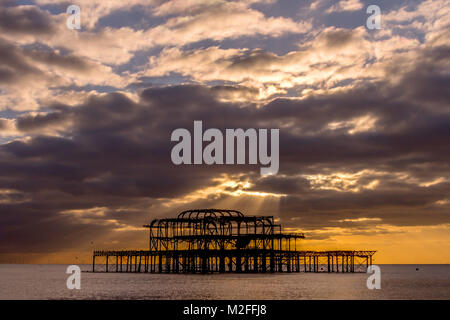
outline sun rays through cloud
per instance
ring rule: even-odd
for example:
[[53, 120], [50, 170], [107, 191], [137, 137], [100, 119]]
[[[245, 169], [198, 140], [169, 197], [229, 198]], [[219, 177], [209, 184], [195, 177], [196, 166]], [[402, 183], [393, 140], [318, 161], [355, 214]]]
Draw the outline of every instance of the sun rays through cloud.
[[[78, 0], [82, 21], [79, 29], [67, 28], [67, 3], [50, 0], [0, 0], [0, 262], [7, 262], [20, 253], [30, 261], [55, 261], [55, 253], [67, 250], [86, 256], [97, 242], [108, 248], [137, 246], [145, 248], [142, 226], [155, 218], [174, 215], [183, 210], [197, 208], [230, 208], [252, 215], [272, 215], [289, 230], [305, 232], [301, 245], [325, 249], [348, 247], [378, 249], [380, 262], [405, 263], [422, 262], [449, 263], [450, 255], [437, 253], [448, 246], [450, 167], [450, 98], [448, 92], [450, 77], [450, 8], [447, 0], [383, 1], [381, 27], [373, 30], [366, 25], [368, 1], [359, 0], [269, 1], [182, 0], [162, 1], [110, 1]], [[171, 162], [171, 133], [178, 128], [192, 128], [193, 121], [202, 121], [207, 128], [279, 129], [279, 172], [261, 177], [259, 165], [176, 165]], [[407, 256], [416, 249], [421, 255]]]

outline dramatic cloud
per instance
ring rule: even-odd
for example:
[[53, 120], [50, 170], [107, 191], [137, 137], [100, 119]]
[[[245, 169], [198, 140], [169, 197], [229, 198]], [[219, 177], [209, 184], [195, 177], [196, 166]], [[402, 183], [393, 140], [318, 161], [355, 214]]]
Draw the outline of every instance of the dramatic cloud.
[[333, 5], [327, 12], [334, 12], [349, 11], [353, 11], [360, 10], [363, 8], [363, 4], [358, 0], [340, 0], [337, 4]]
[[[68, 30], [65, 25], [65, 6], [49, 0], [37, 0], [25, 5], [6, 0], [0, 8], [0, 254], [53, 252], [75, 250], [86, 253], [98, 247], [111, 248], [143, 247], [147, 245], [141, 226], [152, 218], [175, 215], [178, 211], [198, 207], [227, 207], [254, 214], [271, 214], [291, 230], [304, 230], [314, 245], [329, 245], [340, 239], [366, 239], [371, 247], [381, 243], [377, 236], [394, 237], [415, 232], [447, 231], [450, 223], [450, 93], [450, 55], [449, 10], [444, 1], [403, 2], [383, 8], [382, 30], [367, 30], [358, 15], [366, 16], [363, 1], [317, 1], [286, 10], [282, 1], [132, 1], [128, 6], [123, 2], [81, 1], [82, 30]], [[260, 176], [260, 165], [174, 165], [170, 159], [172, 131], [178, 128], [192, 130], [194, 120], [202, 120], [204, 128], [280, 128], [280, 169], [277, 175]]]
[[33, 33], [37, 35], [42, 35], [49, 34], [56, 31], [51, 16], [48, 12], [42, 11], [38, 8], [30, 6], [13, 6], [14, 2], [12, 1], [5, 1], [0, 9], [0, 32], [10, 33], [15, 36], [21, 35], [22, 34]]

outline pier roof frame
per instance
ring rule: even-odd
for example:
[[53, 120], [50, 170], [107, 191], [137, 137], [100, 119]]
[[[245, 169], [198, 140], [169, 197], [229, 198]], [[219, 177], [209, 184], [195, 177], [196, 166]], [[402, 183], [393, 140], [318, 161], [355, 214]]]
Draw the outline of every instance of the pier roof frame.
[[199, 218], [224, 216], [235, 217], [244, 217], [244, 214], [241, 212], [236, 210], [222, 209], [193, 209], [191, 210], [186, 210], [182, 212], [178, 215], [178, 218], [186, 218], [190, 219], [193, 218], [197, 219]]
[[270, 227], [279, 229], [281, 233], [281, 226], [274, 223], [274, 216], [248, 216], [237, 210], [219, 209], [193, 209], [191, 210], [186, 210], [178, 214], [177, 218], [171, 218], [155, 219], [149, 224], [142, 226], [148, 228], [159, 228], [163, 226], [167, 226], [173, 224], [208, 222], [216, 221], [221, 222], [229, 222], [263, 224]]

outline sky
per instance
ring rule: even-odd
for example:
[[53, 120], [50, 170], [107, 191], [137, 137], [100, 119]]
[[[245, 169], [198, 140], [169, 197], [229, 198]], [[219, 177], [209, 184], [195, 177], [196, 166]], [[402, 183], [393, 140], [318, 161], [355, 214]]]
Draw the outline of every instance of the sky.
[[[0, 0], [0, 263], [89, 263], [93, 249], [147, 248], [147, 231], [141, 226], [156, 218], [174, 217], [183, 210], [198, 208], [237, 209], [249, 215], [272, 215], [289, 231], [302, 231], [306, 237], [299, 245], [307, 250], [362, 249], [377, 250], [373, 263], [450, 263], [450, 6], [446, 0], [421, 1], [305, 0], [247, 0], [239, 1], [205, 0], [58, 1], [46, 0], [20, 1]], [[279, 128], [280, 167], [277, 174], [261, 176], [259, 165], [174, 165], [171, 161], [171, 132], [179, 127], [192, 130], [194, 120], [202, 120], [204, 128]], [[66, 8], [77, 4], [81, 10], [81, 29], [68, 29]], [[381, 29], [367, 28], [367, 6], [378, 5], [381, 10]]]

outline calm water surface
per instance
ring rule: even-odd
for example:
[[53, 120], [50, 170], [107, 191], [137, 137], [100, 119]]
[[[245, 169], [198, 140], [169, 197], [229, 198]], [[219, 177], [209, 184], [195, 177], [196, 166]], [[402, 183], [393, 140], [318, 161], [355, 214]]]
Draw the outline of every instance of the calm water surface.
[[[206, 275], [140, 274], [94, 273], [82, 272], [81, 277], [81, 290], [69, 290], [66, 286], [66, 280], [68, 276], [65, 272], [68, 265], [0, 265], [0, 299], [296, 299], [450, 299], [450, 265], [381, 265], [381, 290], [368, 290], [366, 286], [367, 274], [292, 273], [288, 274], [222, 274]], [[80, 266], [82, 270], [89, 270], [89, 266]]]

